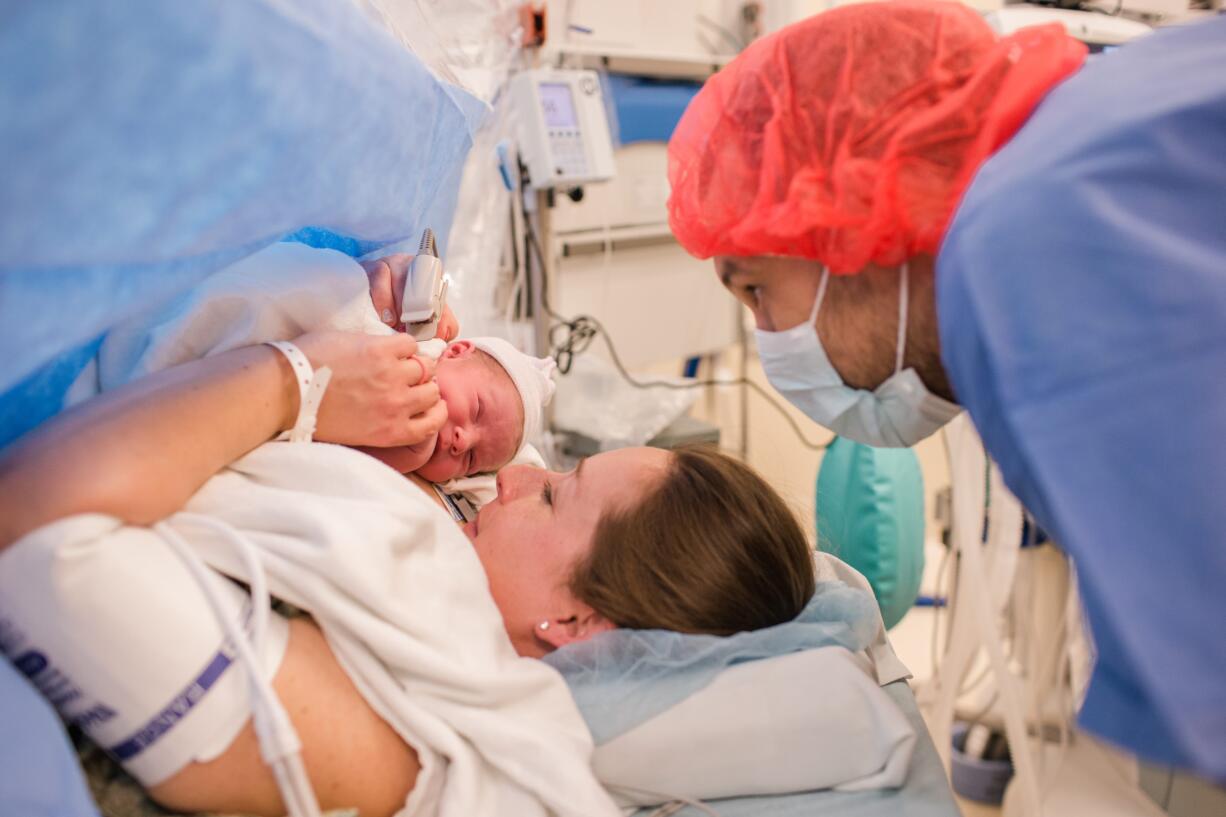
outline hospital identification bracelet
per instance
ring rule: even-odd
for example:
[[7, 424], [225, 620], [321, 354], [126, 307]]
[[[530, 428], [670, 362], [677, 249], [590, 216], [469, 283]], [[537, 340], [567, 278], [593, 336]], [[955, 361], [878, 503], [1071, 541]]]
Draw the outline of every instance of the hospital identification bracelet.
[[300, 401], [298, 415], [293, 427], [277, 436], [277, 441], [302, 442], [310, 442], [316, 429], [316, 416], [331, 376], [331, 370], [325, 366], [315, 371], [306, 356], [295, 344], [285, 341], [267, 341], [267, 345], [272, 346], [282, 353], [289, 362], [298, 384]]

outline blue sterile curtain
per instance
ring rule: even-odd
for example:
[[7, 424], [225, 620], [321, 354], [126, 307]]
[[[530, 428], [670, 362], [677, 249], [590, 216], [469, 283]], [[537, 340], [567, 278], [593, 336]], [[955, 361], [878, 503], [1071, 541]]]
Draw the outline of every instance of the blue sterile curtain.
[[64, 391], [90, 358], [107, 327], [171, 297], [217, 269], [286, 236], [358, 255], [389, 243], [414, 239], [427, 224], [446, 242], [464, 158], [485, 107], [468, 93], [438, 80], [424, 64], [347, 0], [195, 0], [189, 3], [125, 0], [98, 3], [34, 0], [0, 5], [0, 447], [62, 408]]
[[[152, 308], [229, 263], [284, 237], [357, 255], [416, 236], [428, 224], [446, 241], [464, 157], [485, 107], [466, 93], [439, 81], [419, 60], [364, 16], [351, 0], [235, 0], [66, 2], [58, 0], [0, 3], [0, 447], [60, 410], [66, 390], [90, 359], [108, 328], [143, 309]], [[32, 689], [5, 664], [0, 667], [0, 724], [11, 727], [0, 782], [0, 813], [70, 816], [95, 814], [62, 732]]]

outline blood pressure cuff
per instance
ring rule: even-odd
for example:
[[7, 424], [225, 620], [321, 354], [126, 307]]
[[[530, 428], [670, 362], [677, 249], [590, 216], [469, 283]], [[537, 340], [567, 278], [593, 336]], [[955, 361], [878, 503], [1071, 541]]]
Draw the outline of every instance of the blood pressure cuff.
[[[192, 761], [208, 761], [227, 749], [251, 715], [246, 677], [203, 594], [178, 556], [152, 529], [125, 527], [114, 517], [92, 514], [62, 519], [30, 533], [0, 554], [0, 649], [71, 725], [76, 725], [145, 786], [159, 784]], [[265, 673], [274, 673], [283, 656], [288, 637], [287, 621], [273, 612], [269, 619], [261, 657]], [[240, 586], [217, 575], [228, 614], [249, 618], [249, 596]]]
[[818, 548], [833, 554], [866, 576], [874, 592], [887, 628], [895, 626], [917, 598], [924, 567], [924, 501], [922, 476], [917, 456], [911, 449], [875, 448], [843, 438], [836, 438], [826, 450], [819, 472], [816, 491]]

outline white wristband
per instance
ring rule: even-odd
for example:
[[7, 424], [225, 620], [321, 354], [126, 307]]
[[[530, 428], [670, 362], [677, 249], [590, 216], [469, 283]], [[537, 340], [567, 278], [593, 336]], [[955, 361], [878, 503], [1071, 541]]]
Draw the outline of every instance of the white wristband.
[[281, 441], [300, 442], [310, 442], [316, 429], [316, 416], [331, 376], [331, 371], [326, 366], [315, 371], [304, 353], [295, 344], [285, 341], [270, 341], [266, 344], [278, 349], [288, 360], [297, 380], [299, 391], [300, 403], [297, 419], [292, 429], [281, 433], [276, 439]]

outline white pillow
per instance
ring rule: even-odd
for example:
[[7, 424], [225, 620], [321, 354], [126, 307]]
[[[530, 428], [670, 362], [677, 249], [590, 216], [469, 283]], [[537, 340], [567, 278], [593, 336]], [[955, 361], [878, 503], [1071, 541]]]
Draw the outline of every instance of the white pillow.
[[[878, 682], [882, 687], [897, 680], [912, 678], [911, 673], [895, 654], [887, 636], [883, 621], [878, 613], [879, 625], [876, 638], [866, 651]], [[867, 579], [859, 572], [833, 555], [819, 551], [814, 551], [815, 576], [818, 582], [835, 580], [843, 582], [851, 587], [862, 590], [871, 595], [873, 591]]]
[[903, 784], [917, 736], [901, 710], [879, 687], [865, 658], [840, 647], [831, 646], [736, 665], [722, 672], [712, 683], [672, 708], [596, 748], [593, 763], [598, 778], [622, 805], [653, 805], [678, 799], [703, 800], [736, 796], [765, 795], [833, 788], [848, 790], [897, 787]]

